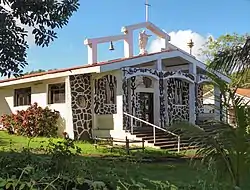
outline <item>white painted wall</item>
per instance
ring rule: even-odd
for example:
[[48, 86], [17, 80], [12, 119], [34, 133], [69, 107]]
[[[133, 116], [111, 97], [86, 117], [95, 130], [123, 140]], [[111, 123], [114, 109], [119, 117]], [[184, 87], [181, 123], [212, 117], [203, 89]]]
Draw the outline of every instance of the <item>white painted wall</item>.
[[99, 115], [94, 113], [94, 110], [93, 113], [93, 136], [104, 137], [113, 136], [111, 137], [119, 138], [119, 137], [123, 138], [125, 136], [120, 134], [125, 133], [123, 130], [123, 108], [122, 81], [122, 71], [120, 70], [115, 70], [115, 71], [107, 73], [98, 74], [94, 75], [94, 79], [97, 79], [102, 77], [108, 74], [115, 76], [117, 81], [116, 101], [117, 105], [117, 110], [116, 114], [104, 115]]
[[66, 87], [66, 98], [65, 103], [61, 103], [48, 105], [48, 94], [47, 96], [48, 88], [48, 84], [65, 82], [66, 78], [64, 77], [62, 78], [50, 79], [37, 82], [28, 83], [9, 86], [0, 88], [0, 115], [14, 113], [18, 110], [24, 110], [28, 108], [28, 106], [21, 106], [15, 107], [14, 104], [14, 89], [24, 88], [27, 87], [31, 87], [31, 91], [32, 93], [31, 98], [31, 102], [32, 104], [36, 102], [37, 102], [39, 106], [44, 107], [48, 106], [50, 109], [54, 109], [60, 112], [61, 119], [59, 121], [59, 127], [58, 134], [62, 136], [62, 133], [66, 127], [67, 126], [66, 132], [67, 132], [72, 135], [73, 130], [70, 131], [70, 130], [69, 121], [72, 121], [72, 115], [70, 111], [69, 112], [69, 107], [71, 107], [71, 103], [68, 98], [67, 98], [70, 93], [70, 89]]

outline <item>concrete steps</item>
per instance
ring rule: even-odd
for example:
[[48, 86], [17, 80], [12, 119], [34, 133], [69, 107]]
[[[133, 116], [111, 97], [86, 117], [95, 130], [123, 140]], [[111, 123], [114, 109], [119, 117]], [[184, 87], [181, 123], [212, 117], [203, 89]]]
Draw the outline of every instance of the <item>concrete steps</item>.
[[[138, 128], [134, 128], [134, 132], [133, 135], [146, 141], [146, 142], [162, 149], [166, 149], [172, 151], [177, 151], [178, 149], [178, 142], [177, 137], [176, 137], [161, 130], [156, 129], [155, 143], [154, 144], [153, 128], [151, 127], [142, 127]], [[194, 145], [195, 140], [197, 142], [200, 137], [188, 136], [181, 131], [179, 130], [175, 130], [174, 133], [181, 136], [180, 140], [181, 138], [180, 146], [180, 150], [183, 150], [194, 149], [198, 147]], [[214, 135], [215, 133], [215, 127], [211, 125], [200, 125], [200, 127], [204, 129], [207, 133], [209, 135]]]

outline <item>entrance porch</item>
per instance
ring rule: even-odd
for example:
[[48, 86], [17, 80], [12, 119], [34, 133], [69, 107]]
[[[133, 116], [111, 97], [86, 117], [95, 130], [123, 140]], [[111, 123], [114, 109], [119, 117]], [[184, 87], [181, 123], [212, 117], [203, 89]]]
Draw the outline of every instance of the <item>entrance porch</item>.
[[[161, 127], [162, 128], [166, 128], [177, 121], [188, 121], [194, 124], [195, 103], [194, 99], [195, 89], [194, 80], [195, 82], [195, 76], [189, 73], [181, 71], [164, 71], [148, 68], [123, 68], [123, 112], [128, 113], [147, 122]], [[124, 116], [123, 121], [123, 130], [130, 130], [131, 126], [136, 127], [141, 127], [145, 126], [142, 121], [132, 121], [128, 116]]]

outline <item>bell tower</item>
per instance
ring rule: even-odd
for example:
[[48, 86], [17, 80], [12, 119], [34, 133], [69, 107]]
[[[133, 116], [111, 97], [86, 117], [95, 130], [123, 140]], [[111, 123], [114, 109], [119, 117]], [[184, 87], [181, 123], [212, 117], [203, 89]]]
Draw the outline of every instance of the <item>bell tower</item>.
[[[145, 29], [145, 28], [149, 30], [158, 37], [164, 40], [164, 46], [162, 50], [166, 50], [170, 48], [169, 47], [170, 36], [165, 32], [156, 26], [152, 23], [148, 21], [149, 19], [149, 6], [148, 0], [146, 0], [145, 4], [146, 8], [146, 22], [144, 22], [132, 25], [122, 27], [121, 32], [123, 33], [119, 35], [118, 35], [102, 37], [98, 38], [86, 39], [84, 43], [88, 48], [88, 64], [96, 64], [98, 59], [98, 55], [97, 48], [98, 44], [105, 43], [110, 43], [110, 47], [109, 49], [113, 51], [114, 49], [113, 42], [116, 41], [123, 41], [124, 45], [124, 57], [126, 58], [130, 58], [134, 56], [133, 54], [134, 50], [134, 43], [133, 34], [135, 30], [141, 29]], [[147, 54], [146, 45], [147, 47], [148, 38], [152, 35], [147, 35], [143, 30], [139, 35], [139, 45], [140, 55], [141, 55]]]

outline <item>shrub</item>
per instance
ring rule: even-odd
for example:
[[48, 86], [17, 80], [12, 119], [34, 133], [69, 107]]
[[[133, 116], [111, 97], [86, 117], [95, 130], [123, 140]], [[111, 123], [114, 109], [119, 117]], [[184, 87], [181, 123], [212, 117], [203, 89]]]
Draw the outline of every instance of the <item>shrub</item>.
[[60, 116], [59, 112], [54, 110], [52, 110], [47, 107], [43, 108], [37, 105], [39, 104], [35, 103], [32, 105], [26, 110], [17, 111], [17, 113], [8, 115], [8, 114], [2, 116], [1, 119], [4, 129], [6, 129], [10, 134], [14, 134], [28, 136], [32, 137], [37, 136], [46, 136], [44, 137], [56, 136], [57, 132], [57, 122]]
[[50, 140], [48, 145], [44, 148], [43, 143], [40, 148], [44, 154], [34, 154], [30, 148], [25, 148], [20, 152], [11, 151], [0, 155], [0, 189], [21, 190], [44, 190], [42, 189], [53, 190], [55, 189], [60, 190], [112, 190], [113, 188], [109, 187], [109, 184], [102, 181], [97, 180], [90, 176], [86, 175], [86, 168], [88, 167], [85, 159], [80, 159], [78, 156], [80, 152], [80, 148], [75, 145], [73, 140], [70, 139], [55, 141]]

